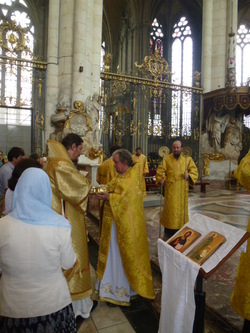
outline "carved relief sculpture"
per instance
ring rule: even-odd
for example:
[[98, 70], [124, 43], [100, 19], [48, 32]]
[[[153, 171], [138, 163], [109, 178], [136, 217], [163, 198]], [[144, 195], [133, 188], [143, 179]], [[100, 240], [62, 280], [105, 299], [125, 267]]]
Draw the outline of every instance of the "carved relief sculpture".
[[94, 93], [92, 97], [90, 96], [88, 96], [85, 103], [85, 107], [86, 111], [89, 116], [91, 120], [92, 127], [93, 143], [96, 147], [97, 149], [101, 148], [102, 145], [101, 144], [99, 141], [99, 117], [100, 105], [100, 101], [99, 94], [95, 93]]
[[62, 134], [65, 122], [67, 118], [66, 114], [67, 110], [62, 106], [58, 105], [56, 113], [51, 115], [51, 122], [54, 127], [55, 127], [55, 131], [54, 132], [50, 134], [50, 139], [58, 141], [61, 141], [62, 139]]
[[[84, 105], [82, 101], [74, 101], [74, 109], [70, 113], [64, 125], [62, 137], [66, 136], [69, 133], [74, 133], [79, 135], [83, 140], [83, 145], [82, 154], [92, 159], [102, 155], [101, 143], [97, 139], [99, 132], [99, 112], [96, 114], [97, 111], [92, 102], [88, 106], [89, 114], [84, 111]], [[93, 137], [93, 133], [95, 133], [95, 137]], [[91, 99], [87, 98], [88, 102]], [[92, 130], [94, 125], [94, 131]]]

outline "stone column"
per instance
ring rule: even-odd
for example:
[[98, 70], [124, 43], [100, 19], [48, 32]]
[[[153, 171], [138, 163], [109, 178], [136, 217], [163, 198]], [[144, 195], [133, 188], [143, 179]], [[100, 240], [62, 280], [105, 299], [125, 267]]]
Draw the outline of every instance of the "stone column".
[[[103, 6], [103, 0], [94, 0], [94, 4], [93, 23], [93, 29], [92, 27], [93, 35], [93, 43], [92, 56], [91, 54], [92, 60], [92, 92], [99, 92], [100, 82], [100, 70], [101, 54], [102, 32], [102, 28]], [[93, 0], [90, 0], [92, 4]]]
[[227, 42], [227, 75], [226, 86], [230, 88], [234, 87], [236, 83], [236, 45], [237, 27], [238, 5], [238, 1], [236, 0], [231, 0], [228, 4], [227, 15], [227, 37], [228, 35]]
[[72, 92], [72, 102], [79, 100], [85, 101], [86, 97], [93, 94], [95, 92], [99, 92], [100, 69], [101, 51], [102, 14], [102, 0], [75, 0], [75, 8], [74, 35], [73, 58], [73, 69]]
[[228, 0], [214, 0], [213, 11], [213, 28], [212, 33], [213, 37], [212, 68], [211, 75], [212, 73], [211, 82], [211, 90], [214, 90], [225, 87], [226, 76], [226, 72], [227, 46], [228, 33], [227, 28], [227, 10]]
[[[71, 107], [72, 91], [72, 71], [73, 55], [74, 51], [73, 46], [74, 20], [74, 16], [75, 0], [61, 0], [60, 21], [60, 31], [59, 54], [59, 70], [58, 74], [59, 88], [59, 104], [66, 104], [69, 108]], [[63, 103], [61, 102], [63, 98]]]
[[88, 38], [88, 30], [86, 26], [87, 20], [87, 6], [86, 1], [79, 0], [75, 0], [74, 23], [74, 31], [73, 56], [72, 79], [72, 103], [77, 100], [84, 101], [84, 79], [86, 74], [86, 70], [84, 62], [86, 45], [86, 41]]
[[203, 0], [203, 17], [202, 40], [202, 86], [204, 89], [204, 93], [225, 87], [226, 79], [226, 73], [228, 53], [228, 35], [231, 28], [231, 24], [233, 24], [233, 29], [237, 24], [236, 20], [237, 10], [237, 0]]
[[[58, 62], [59, 34], [59, 24], [60, 0], [50, 0], [49, 3], [48, 31], [48, 41], [47, 64], [46, 94], [45, 115], [45, 143], [49, 137], [50, 133], [53, 132], [53, 128], [51, 126], [50, 118], [52, 114], [56, 111], [56, 107], [58, 94]], [[45, 151], [44, 146], [42, 151]]]
[[48, 41], [48, 53], [47, 58], [48, 62], [47, 73], [46, 102], [45, 141], [54, 130], [51, 126], [50, 119], [51, 115], [56, 112], [56, 108], [57, 104], [61, 104], [69, 110], [72, 109], [74, 100], [80, 100], [85, 101], [86, 97], [95, 92], [99, 92], [100, 71], [101, 49], [102, 21], [102, 0], [49, 0]]
[[207, 92], [211, 90], [211, 79], [212, 59], [212, 41], [213, 37], [212, 35], [212, 31], [213, 21], [212, 23], [213, 15], [213, 1], [211, 0], [203, 0], [203, 10], [202, 33], [202, 86], [205, 92]]

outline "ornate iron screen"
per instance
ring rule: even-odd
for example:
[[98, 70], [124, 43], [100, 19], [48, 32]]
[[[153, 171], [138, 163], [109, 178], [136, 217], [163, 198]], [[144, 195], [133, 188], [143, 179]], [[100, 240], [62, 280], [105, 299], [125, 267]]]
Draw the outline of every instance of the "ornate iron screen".
[[[199, 158], [200, 116], [200, 97], [202, 93], [200, 86], [200, 74], [196, 72], [194, 76], [194, 87], [190, 87], [178, 85], [171, 83], [169, 79], [171, 75], [167, 62], [157, 52], [152, 55], [144, 57], [144, 62], [139, 66], [136, 62], [137, 75], [133, 76], [129, 76], [117, 73], [111, 73], [110, 70], [112, 59], [112, 55], [106, 55], [104, 71], [101, 74], [102, 85], [101, 89], [102, 103], [102, 110], [100, 118], [102, 140], [104, 147], [104, 153], [108, 154], [110, 145], [116, 143], [132, 152], [136, 146], [142, 146], [145, 154], [157, 154], [160, 147], [165, 146], [171, 147], [173, 142], [178, 139], [183, 141], [184, 146], [191, 146], [194, 160], [198, 164]], [[191, 124], [190, 128], [182, 128], [180, 123], [178, 128], [171, 121], [172, 112], [174, 112], [174, 104], [175, 96], [181, 97], [180, 101], [185, 107], [185, 103], [191, 103], [192, 107]], [[157, 108], [161, 109], [160, 116], [154, 115]]]

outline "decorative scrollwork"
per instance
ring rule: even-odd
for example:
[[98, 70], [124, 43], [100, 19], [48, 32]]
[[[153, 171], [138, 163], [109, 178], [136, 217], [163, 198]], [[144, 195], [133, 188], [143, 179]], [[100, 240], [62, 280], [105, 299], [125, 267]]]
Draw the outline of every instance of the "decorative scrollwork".
[[159, 50], [157, 50], [150, 56], [145, 56], [143, 63], [139, 66], [136, 61], [135, 65], [139, 71], [141, 71], [146, 74], [145, 75], [145, 76], [149, 75], [149, 76], [154, 78], [154, 80], [160, 80], [163, 76], [168, 77], [172, 74], [169, 69], [169, 65], [165, 59], [161, 57]]
[[[27, 45], [28, 43], [27, 36], [24, 30], [21, 26], [16, 24], [17, 23], [13, 21], [11, 22], [7, 22], [5, 20], [1, 26], [0, 33], [0, 47], [1, 47], [6, 50], [5, 51], [10, 53], [12, 55], [20, 53], [20, 52], [24, 52], [32, 57], [34, 55], [33, 54]], [[6, 34], [6, 38], [2, 38], [4, 34]]]
[[127, 90], [127, 86], [126, 82], [122, 81], [115, 81], [113, 85], [112, 86], [112, 93], [117, 97], [121, 97], [126, 94]]

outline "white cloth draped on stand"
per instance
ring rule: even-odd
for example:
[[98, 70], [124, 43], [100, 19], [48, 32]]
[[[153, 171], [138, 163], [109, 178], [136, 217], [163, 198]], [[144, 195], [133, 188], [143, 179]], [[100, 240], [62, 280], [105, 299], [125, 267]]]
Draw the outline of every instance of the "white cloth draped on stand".
[[188, 259], [185, 255], [194, 248], [209, 232], [214, 231], [219, 233], [226, 238], [226, 242], [221, 245], [202, 265], [202, 269], [207, 273], [214, 269], [227, 256], [242, 238], [246, 232], [230, 225], [226, 223], [222, 223], [209, 217], [197, 213], [195, 214], [190, 214], [190, 221], [182, 228], [189, 227], [201, 233], [201, 237], [196, 240], [191, 246], [182, 253], [176, 250], [165, 242], [158, 238], [158, 257], [160, 268], [162, 272], [162, 288], [161, 309], [159, 333], [176, 333], [174, 332], [188, 333], [192, 332], [195, 312], [194, 287], [199, 270], [201, 266]]
[[196, 280], [200, 267], [199, 265], [187, 259], [187, 258], [160, 239], [158, 239], [158, 258], [162, 275], [162, 286], [161, 309], [159, 328], [159, 333], [176, 333], [174, 332], [188, 333], [192, 332], [195, 312], [195, 307], [194, 288]]

